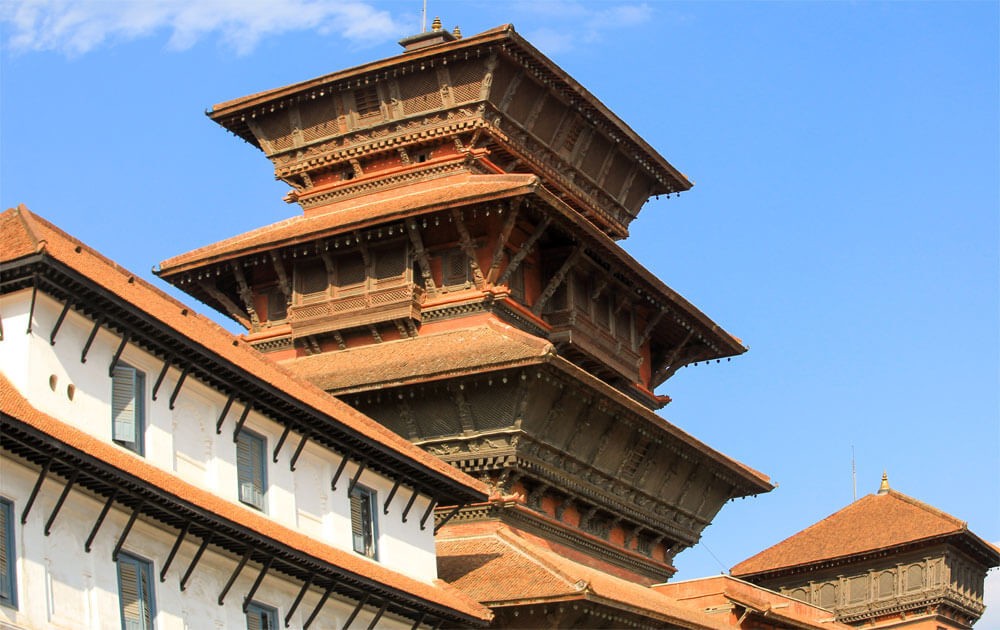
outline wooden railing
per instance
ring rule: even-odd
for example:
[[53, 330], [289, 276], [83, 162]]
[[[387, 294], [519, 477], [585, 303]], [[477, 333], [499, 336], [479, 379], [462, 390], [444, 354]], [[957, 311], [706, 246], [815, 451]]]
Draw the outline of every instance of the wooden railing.
[[423, 290], [412, 282], [385, 288], [378, 288], [346, 296], [329, 297], [318, 301], [311, 300], [306, 304], [293, 306], [289, 309], [288, 320], [291, 326], [293, 338], [302, 337], [337, 330], [342, 330], [407, 318], [420, 321]]
[[548, 314], [545, 319], [553, 326], [549, 338], [553, 343], [566, 343], [632, 381], [638, 383], [640, 355], [632, 349], [631, 344], [612, 335], [610, 330], [600, 326], [591, 320], [587, 314], [576, 309], [569, 309]]

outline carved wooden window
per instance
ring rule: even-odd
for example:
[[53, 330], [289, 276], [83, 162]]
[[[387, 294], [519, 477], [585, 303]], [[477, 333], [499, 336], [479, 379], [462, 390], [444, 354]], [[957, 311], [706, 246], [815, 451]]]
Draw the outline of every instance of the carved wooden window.
[[396, 246], [383, 248], [373, 251], [373, 275], [377, 283], [388, 283], [404, 279], [407, 268], [407, 260], [405, 248], [397, 244]]
[[906, 573], [906, 591], [913, 591], [921, 589], [923, 586], [923, 566], [915, 564], [907, 568]]
[[789, 597], [804, 602], [808, 602], [806, 589], [799, 588], [793, 590], [788, 593]]
[[381, 113], [380, 107], [380, 103], [377, 90], [375, 86], [372, 86], [364, 88], [360, 88], [354, 91], [354, 97], [356, 110], [359, 116], [363, 118]]
[[895, 581], [893, 572], [886, 571], [879, 575], [877, 584], [878, 586], [878, 597], [882, 599], [892, 597], [894, 594], [894, 587]]
[[356, 292], [362, 288], [366, 279], [366, 271], [364, 261], [359, 252], [353, 252], [339, 257], [335, 260], [336, 276], [337, 274], [336, 283], [339, 292]]
[[525, 303], [524, 275], [524, 265], [522, 264], [511, 274], [508, 283], [510, 294], [517, 302]]
[[849, 603], [858, 603], [867, 599], [868, 592], [867, 585], [867, 576], [861, 576], [857, 577], [854, 577], [849, 580]]
[[267, 303], [267, 320], [270, 322], [278, 322], [287, 319], [287, 301], [285, 295], [277, 287], [273, 287], [265, 292]]
[[819, 589], [818, 603], [820, 607], [831, 609], [836, 606], [836, 586], [831, 583], [824, 583]]
[[448, 287], [466, 287], [470, 285], [471, 281], [470, 267], [468, 258], [463, 250], [459, 249], [447, 250], [442, 255], [442, 266], [443, 284]]
[[302, 304], [321, 300], [326, 297], [329, 284], [328, 274], [324, 263], [320, 260], [313, 260], [300, 263], [295, 267], [295, 278], [297, 291]]

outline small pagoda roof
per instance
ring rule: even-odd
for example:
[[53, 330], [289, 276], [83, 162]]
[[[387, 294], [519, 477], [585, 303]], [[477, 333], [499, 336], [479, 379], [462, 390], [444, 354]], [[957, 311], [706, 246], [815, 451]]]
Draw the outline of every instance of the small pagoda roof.
[[640, 417], [658, 431], [663, 431], [694, 450], [703, 454], [746, 483], [750, 493], [767, 492], [774, 488], [768, 476], [710, 447], [620, 391], [555, 353], [551, 343], [493, 319], [479, 326], [395, 340], [300, 358], [282, 364], [289, 370], [338, 396], [465, 376], [530, 365], [547, 365], [569, 376]]
[[479, 601], [496, 609], [524, 605], [571, 602], [585, 602], [643, 617], [660, 624], [667, 623], [671, 627], [716, 629], [721, 630], [730, 627], [722, 619], [683, 607], [672, 599], [649, 588], [572, 560], [550, 548], [547, 542], [496, 522], [492, 529], [480, 525], [480, 531], [466, 533], [457, 528], [450, 535], [446, 529], [439, 533], [437, 544], [439, 576]]
[[1000, 550], [976, 536], [967, 528], [967, 523], [929, 505], [886, 486], [877, 493], [865, 496], [826, 518], [740, 563], [732, 568], [731, 575], [744, 578], [765, 578], [770, 574], [823, 563], [846, 563], [876, 553], [917, 544], [926, 544], [959, 537], [989, 559], [992, 567], [1000, 564]]
[[[66, 297], [82, 310], [90, 292], [103, 308], [118, 309], [135, 322], [132, 342], [166, 346], [196, 362], [205, 359], [191, 374], [224, 391], [237, 390], [256, 399], [260, 405], [273, 404], [272, 410], [297, 409], [302, 418], [309, 418], [315, 430], [357, 443], [357, 449], [369, 452], [378, 460], [375, 469], [392, 470], [397, 474], [424, 479], [429, 494], [440, 493], [455, 500], [478, 500], [489, 495], [488, 487], [412, 444], [375, 421], [285, 369], [204, 316], [198, 315], [176, 300], [21, 206], [0, 213], [0, 264], [5, 272], [4, 291], [24, 286], [36, 275], [50, 274], [64, 278], [70, 273], [73, 294]], [[290, 423], [286, 411], [274, 411], [276, 422]]]
[[373, 78], [386, 76], [395, 69], [417, 67], [448, 57], [480, 54], [485, 50], [501, 48], [517, 58], [520, 63], [542, 76], [551, 89], [558, 91], [569, 101], [581, 108], [588, 117], [614, 130], [614, 138], [632, 146], [642, 158], [644, 165], [660, 179], [673, 181], [679, 190], [688, 190], [693, 184], [605, 105], [561, 68], [515, 32], [513, 24], [505, 24], [475, 35], [422, 48], [304, 81], [216, 104], [207, 114], [210, 118], [254, 146], [261, 148], [249, 126], [248, 119], [271, 112], [290, 103], [314, 98], [330, 89], [344, 89], [364, 84]]

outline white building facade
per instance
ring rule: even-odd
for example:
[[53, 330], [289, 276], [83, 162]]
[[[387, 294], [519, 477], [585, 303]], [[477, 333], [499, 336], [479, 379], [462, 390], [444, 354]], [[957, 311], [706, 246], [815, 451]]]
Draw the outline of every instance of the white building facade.
[[421, 451], [317, 389], [288, 375], [237, 339], [21, 208], [0, 215], [5, 245], [0, 276], [0, 409], [3, 413], [0, 488], [0, 627], [29, 628], [395, 628], [484, 625], [490, 612], [436, 580], [434, 508], [485, 500], [485, 487]]

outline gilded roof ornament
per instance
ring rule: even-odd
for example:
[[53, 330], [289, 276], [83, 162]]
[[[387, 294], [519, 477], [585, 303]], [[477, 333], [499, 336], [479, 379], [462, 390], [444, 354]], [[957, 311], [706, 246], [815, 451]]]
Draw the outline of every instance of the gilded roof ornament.
[[439, 17], [435, 17], [433, 21], [432, 22], [432, 30], [435, 31], [441, 31], [442, 29], [442, 23]]
[[877, 494], [886, 494], [889, 492], [890, 488], [888, 480], [886, 471], [883, 471], [882, 477], [879, 489]]

